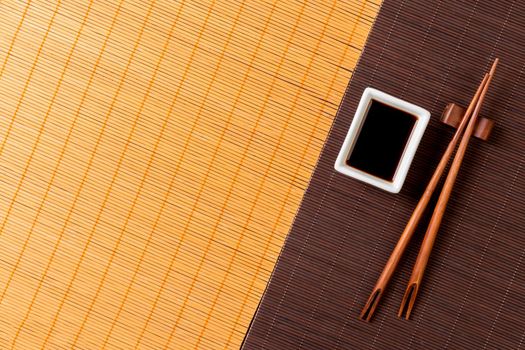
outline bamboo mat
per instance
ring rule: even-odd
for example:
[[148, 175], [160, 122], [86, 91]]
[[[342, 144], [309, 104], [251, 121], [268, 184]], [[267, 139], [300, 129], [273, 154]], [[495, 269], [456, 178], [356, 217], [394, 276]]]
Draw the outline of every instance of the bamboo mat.
[[0, 5], [0, 337], [0, 349], [74, 348], [79, 349], [209, 349], [238, 348], [264, 289], [344, 91], [379, 6], [379, 0], [338, 2], [202, 1], [27, 1], [1, 0]]
[[[378, 15], [293, 225], [245, 342], [244, 349], [418, 349], [425, 350], [440, 349], [525, 349], [525, 162], [525, 47], [525, 3], [519, 1], [385, 0]], [[483, 106], [482, 115], [495, 119], [496, 125], [489, 142], [472, 139], [456, 183], [410, 321], [399, 319], [397, 314], [426, 226], [423, 222], [371, 323], [360, 321], [358, 316], [453, 133], [452, 129], [438, 122], [446, 103], [453, 102], [466, 106], [495, 56], [501, 60]], [[433, 114], [402, 191], [395, 195], [364, 184], [335, 172], [334, 163], [349, 127], [361, 94], [368, 85], [420, 105]]]

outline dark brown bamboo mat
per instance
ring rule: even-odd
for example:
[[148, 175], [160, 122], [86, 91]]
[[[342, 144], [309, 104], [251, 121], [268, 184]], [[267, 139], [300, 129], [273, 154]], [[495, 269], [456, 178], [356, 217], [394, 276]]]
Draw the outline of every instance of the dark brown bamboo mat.
[[[435, 0], [401, 1], [385, 0], [346, 94], [279, 260], [244, 343], [244, 349], [514, 349], [525, 348], [525, 196], [525, 64], [525, 3], [518, 1], [445, 1]], [[421, 225], [372, 322], [368, 323], [358, 320], [358, 315], [433, 171], [454, 130], [438, 122], [441, 111], [448, 102], [467, 104], [495, 56], [502, 59], [481, 113], [496, 120], [496, 127], [489, 142], [472, 140], [454, 189], [410, 322], [398, 319], [396, 315], [426, 224]], [[433, 114], [401, 193], [394, 195], [366, 185], [335, 172], [333, 165], [351, 121], [361, 94], [368, 85], [422, 106]]]

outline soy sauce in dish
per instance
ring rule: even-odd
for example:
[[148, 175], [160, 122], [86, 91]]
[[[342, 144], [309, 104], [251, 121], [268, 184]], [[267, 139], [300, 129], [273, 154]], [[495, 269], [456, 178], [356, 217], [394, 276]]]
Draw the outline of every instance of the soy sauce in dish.
[[409, 138], [417, 121], [417, 117], [393, 107], [387, 105], [378, 101], [372, 100], [357, 139], [347, 161], [348, 165], [375, 176], [388, 181], [392, 181], [395, 174]]

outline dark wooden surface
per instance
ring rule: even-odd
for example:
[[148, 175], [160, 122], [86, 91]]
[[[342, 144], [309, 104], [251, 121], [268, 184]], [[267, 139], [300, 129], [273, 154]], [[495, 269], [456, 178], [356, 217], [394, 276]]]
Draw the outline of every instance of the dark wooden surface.
[[[342, 104], [306, 194], [263, 299], [245, 340], [243, 349], [525, 349], [525, 204], [525, 75], [525, 3], [518, 1], [443, 1], [433, 0], [403, 1], [386, 0], [382, 8]], [[472, 139], [461, 169], [410, 321], [398, 319], [396, 315], [427, 222], [421, 225], [372, 322], [368, 323], [358, 320], [359, 313], [389, 255], [454, 131], [439, 122], [440, 113], [448, 102], [466, 105], [495, 56], [502, 59], [481, 113], [497, 121], [489, 142]], [[401, 194], [394, 195], [366, 185], [335, 172], [333, 165], [362, 92], [369, 85], [422, 106], [433, 114]]]

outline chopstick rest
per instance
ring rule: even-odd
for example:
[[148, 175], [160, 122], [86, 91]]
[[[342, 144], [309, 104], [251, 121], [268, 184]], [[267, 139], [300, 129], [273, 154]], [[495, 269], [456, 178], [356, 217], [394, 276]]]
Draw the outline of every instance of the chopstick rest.
[[[443, 112], [441, 118], [441, 122], [452, 127], [456, 129], [458, 128], [465, 115], [466, 109], [454, 103], [448, 103]], [[484, 141], [488, 140], [495, 124], [493, 120], [480, 116], [475, 126], [472, 136]]]

